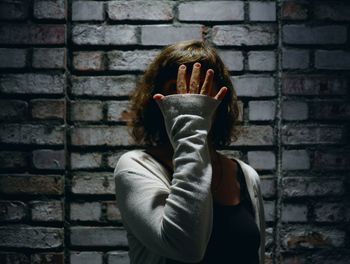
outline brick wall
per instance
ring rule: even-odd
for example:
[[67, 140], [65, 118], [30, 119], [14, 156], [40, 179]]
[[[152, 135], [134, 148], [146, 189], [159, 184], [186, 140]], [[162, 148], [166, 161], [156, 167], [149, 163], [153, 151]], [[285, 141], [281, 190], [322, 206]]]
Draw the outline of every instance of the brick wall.
[[141, 148], [132, 142], [122, 120], [129, 94], [148, 63], [163, 45], [188, 38], [206, 39], [215, 44], [230, 70], [243, 112], [240, 124], [245, 132], [239, 140], [223, 152], [242, 159], [255, 167], [261, 177], [267, 222], [266, 263], [302, 264], [307, 263], [344, 264], [350, 261], [349, 210], [349, 125], [350, 108], [348, 103], [350, 62], [350, 3], [346, 1], [279, 0], [273, 1], [171, 1], [1, 0], [0, 5], [0, 106], [0, 170], [0, 264], [82, 263], [115, 264], [129, 263], [127, 255], [127, 242], [118, 209], [114, 199], [113, 170], [119, 156], [128, 149]]

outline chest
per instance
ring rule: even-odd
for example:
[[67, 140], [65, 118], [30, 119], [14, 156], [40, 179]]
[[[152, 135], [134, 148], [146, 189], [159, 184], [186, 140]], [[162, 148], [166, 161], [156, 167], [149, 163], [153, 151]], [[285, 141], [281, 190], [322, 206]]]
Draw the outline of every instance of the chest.
[[211, 188], [213, 200], [219, 204], [226, 205], [234, 205], [239, 204], [241, 200], [242, 188], [242, 177], [244, 177], [243, 173], [237, 163], [233, 161], [229, 162], [225, 162], [221, 170], [221, 174], [219, 169], [213, 170], [213, 174], [212, 179]]

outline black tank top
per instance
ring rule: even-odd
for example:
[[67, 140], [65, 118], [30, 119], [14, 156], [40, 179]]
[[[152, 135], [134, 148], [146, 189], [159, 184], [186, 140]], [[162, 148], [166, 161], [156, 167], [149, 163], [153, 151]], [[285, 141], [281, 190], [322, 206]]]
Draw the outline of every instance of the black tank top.
[[[259, 264], [259, 254], [258, 250], [260, 245], [260, 233], [254, 219], [254, 211], [250, 197], [248, 192], [244, 175], [240, 165], [235, 161], [237, 163], [238, 171], [238, 179], [241, 187], [240, 198], [240, 203], [236, 205], [221, 205], [214, 201], [213, 202], [213, 227], [211, 236], [203, 259], [196, 264], [212, 264], [217, 263], [224, 264], [228, 263], [243, 264]], [[167, 259], [165, 264], [178, 264], [185, 263], [169, 259]]]

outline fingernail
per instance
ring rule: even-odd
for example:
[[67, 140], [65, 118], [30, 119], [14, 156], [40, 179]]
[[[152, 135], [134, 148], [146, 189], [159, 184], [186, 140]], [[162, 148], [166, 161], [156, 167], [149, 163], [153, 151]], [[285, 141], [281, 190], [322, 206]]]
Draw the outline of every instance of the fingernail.
[[180, 68], [181, 69], [183, 70], [187, 68], [186, 67], [185, 65], [181, 65]]
[[194, 66], [198, 68], [199, 67], [202, 65], [199, 63], [195, 63]]

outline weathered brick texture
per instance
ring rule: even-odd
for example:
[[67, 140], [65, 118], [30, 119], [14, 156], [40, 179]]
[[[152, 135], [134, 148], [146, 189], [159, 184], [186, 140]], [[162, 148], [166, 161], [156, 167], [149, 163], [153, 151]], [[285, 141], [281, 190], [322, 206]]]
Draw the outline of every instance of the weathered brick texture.
[[179, 20], [184, 21], [240, 21], [244, 20], [244, 5], [243, 1], [208, 1], [206, 2], [195, 2], [181, 3], [178, 8], [179, 12]]
[[186, 39], [203, 39], [216, 47], [228, 70], [236, 92], [240, 111], [237, 125], [241, 132], [239, 139], [219, 151], [229, 157], [238, 157], [252, 166], [259, 173], [265, 211], [266, 229], [266, 263], [306, 264], [344, 264], [350, 262], [350, 235], [348, 226], [350, 221], [349, 184], [348, 174], [350, 169], [349, 130], [350, 109], [348, 101], [350, 80], [350, 2], [345, 0], [323, 1], [293, 0], [195, 0], [151, 0], [1, 0], [0, 5], [0, 237], [0, 264], [126, 264], [130, 263], [126, 233], [115, 196], [113, 171], [120, 156], [130, 149], [144, 149], [133, 141], [126, 126], [128, 118], [128, 101], [143, 72], [158, 52], [167, 44]]

